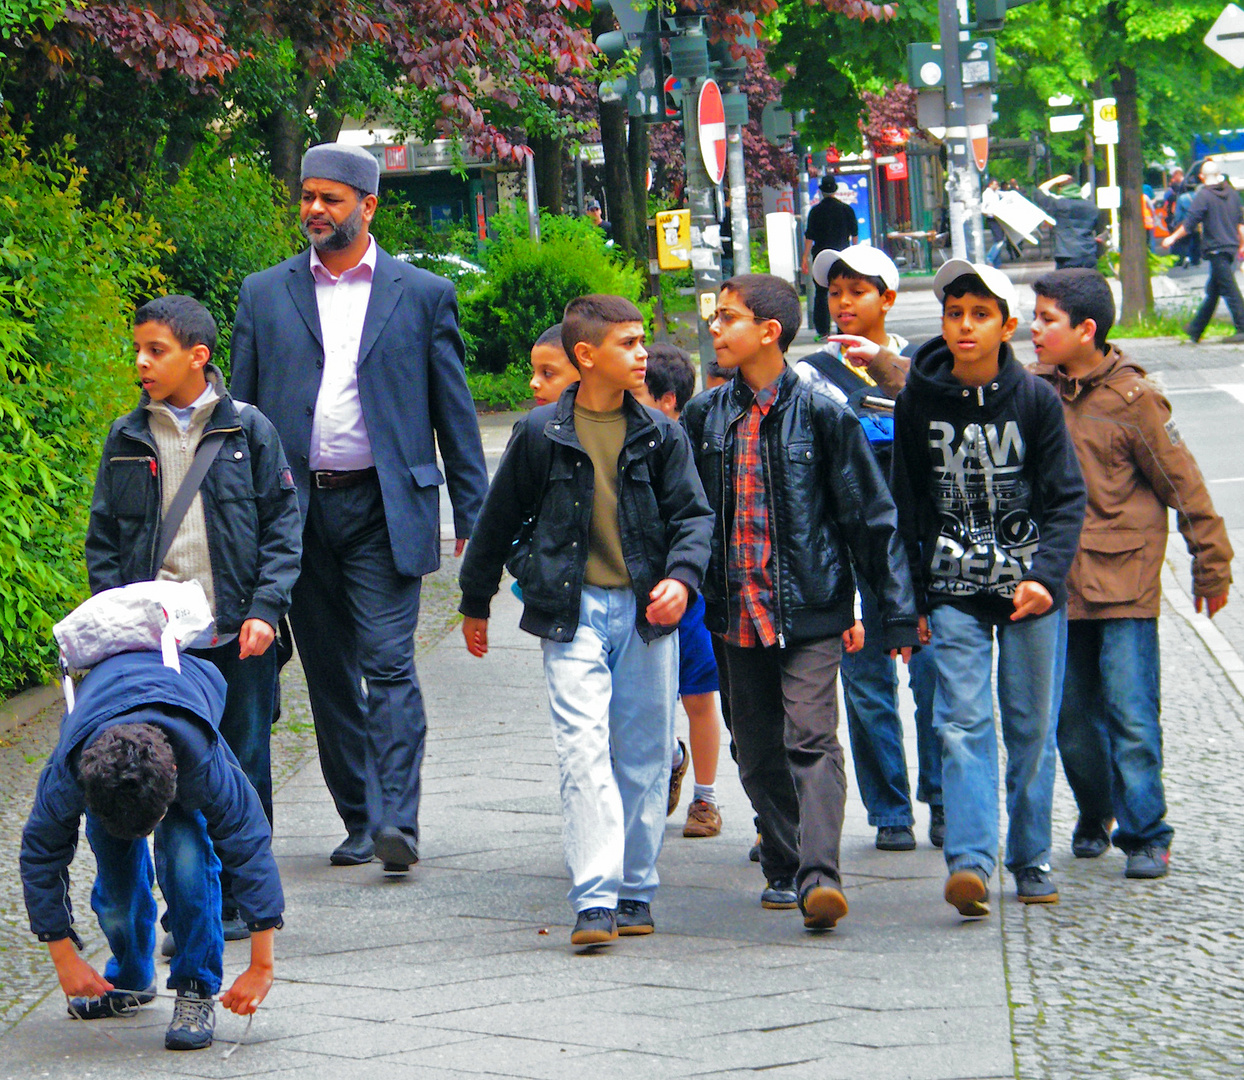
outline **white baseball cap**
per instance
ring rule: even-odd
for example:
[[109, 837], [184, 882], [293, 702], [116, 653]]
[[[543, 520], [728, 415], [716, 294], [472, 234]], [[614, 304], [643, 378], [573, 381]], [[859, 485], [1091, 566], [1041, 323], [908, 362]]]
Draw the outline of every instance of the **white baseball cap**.
[[987, 264], [974, 264], [962, 259], [950, 259], [939, 268], [933, 282], [934, 295], [939, 302], [944, 302], [946, 288], [959, 278], [966, 275], [976, 275], [990, 293], [1007, 305], [1008, 315], [1017, 315], [1019, 306], [1018, 295], [1013, 283], [1005, 273]]
[[826, 249], [817, 255], [812, 265], [812, 276], [817, 285], [823, 288], [828, 286], [830, 268], [839, 260], [861, 275], [880, 278], [888, 290], [897, 290], [899, 283], [899, 271], [893, 260], [877, 247], [862, 245], [853, 245], [841, 250]]

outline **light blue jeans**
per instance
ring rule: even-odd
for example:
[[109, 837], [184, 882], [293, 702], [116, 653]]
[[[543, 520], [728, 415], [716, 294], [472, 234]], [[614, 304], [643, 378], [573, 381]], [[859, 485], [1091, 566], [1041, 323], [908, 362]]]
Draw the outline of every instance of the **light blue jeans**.
[[991, 874], [996, 866], [999, 841], [998, 806], [998, 751], [991, 682], [993, 642], [996, 631], [998, 646], [998, 700], [1003, 738], [1007, 750], [1006, 799], [1008, 818], [1006, 866], [1013, 871], [1049, 862], [1053, 790], [1055, 771], [1054, 718], [1060, 695], [1056, 691], [1055, 670], [1061, 672], [1060, 654], [1066, 643], [1066, 607], [1039, 619], [997, 624], [947, 604], [934, 609], [929, 619], [936, 646], [937, 683], [933, 725], [941, 741], [946, 832], [944, 853], [950, 873], [973, 866]]
[[571, 642], [542, 641], [544, 667], [560, 774], [564, 853], [572, 883], [567, 897], [576, 913], [594, 907], [616, 908], [619, 898], [651, 902], [658, 886], [656, 863], [664, 837], [678, 674], [678, 638], [675, 632], [645, 645], [635, 626], [636, 602], [630, 589], [603, 589], [584, 585], [577, 631]]

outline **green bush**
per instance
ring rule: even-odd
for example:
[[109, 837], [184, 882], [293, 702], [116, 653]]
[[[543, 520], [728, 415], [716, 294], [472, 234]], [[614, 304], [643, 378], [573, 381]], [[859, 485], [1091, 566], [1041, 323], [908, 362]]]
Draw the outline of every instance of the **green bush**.
[[288, 257], [302, 246], [296, 215], [288, 203], [288, 189], [262, 168], [239, 159], [220, 159], [207, 147], [198, 152], [173, 185], [156, 179], [149, 184], [145, 203], [174, 247], [161, 260], [169, 291], [190, 295], [203, 302], [217, 321], [220, 337], [215, 359], [228, 374], [228, 349], [240, 286], [246, 275], [268, 268]]
[[85, 173], [73, 164], [68, 143], [41, 161], [31, 160], [23, 137], [0, 126], [0, 697], [20, 689], [51, 672], [56, 657], [50, 628], [86, 595], [82, 548], [95, 469], [109, 422], [135, 404], [130, 326], [134, 297], [149, 295], [163, 286], [158, 260], [170, 251], [156, 224], [113, 201], [93, 210], [83, 207], [80, 196]]
[[544, 330], [560, 320], [567, 301], [589, 292], [624, 296], [638, 304], [647, 322], [651, 315], [651, 301], [643, 301], [645, 274], [622, 255], [606, 245], [602, 232], [584, 219], [541, 215], [541, 242], [534, 243], [526, 237], [526, 221], [515, 215], [500, 215], [492, 220], [498, 237], [485, 252], [486, 276], [478, 288], [460, 297], [461, 324], [472, 371], [499, 374], [514, 364], [526, 365], [532, 343]]

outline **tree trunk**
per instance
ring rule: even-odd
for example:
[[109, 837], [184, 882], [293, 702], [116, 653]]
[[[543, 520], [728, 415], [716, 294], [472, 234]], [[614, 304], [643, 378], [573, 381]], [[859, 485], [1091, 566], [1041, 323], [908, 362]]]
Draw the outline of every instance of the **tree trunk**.
[[647, 265], [649, 257], [647, 172], [649, 164], [650, 148], [648, 124], [641, 118], [632, 118], [629, 125], [628, 144], [628, 167], [636, 221], [636, 247], [631, 251], [635, 260], [642, 265]]
[[563, 152], [563, 139], [560, 135], [554, 136], [528, 134], [528, 144], [533, 152], [539, 206], [551, 214], [562, 214], [564, 210], [562, 175]]
[[612, 226], [614, 243], [626, 252], [632, 253], [638, 248], [634, 200], [632, 195], [628, 161], [626, 124], [627, 118], [627, 102], [620, 100], [599, 103], [601, 139], [604, 153], [604, 179], [608, 216]]
[[285, 107], [263, 117], [260, 125], [263, 132], [273, 174], [287, 186], [292, 204], [297, 205], [301, 192], [301, 158], [306, 146], [301, 120], [314, 99], [320, 76], [306, 76], [291, 98], [284, 103]]
[[1121, 189], [1120, 226], [1120, 275], [1122, 286], [1121, 324], [1132, 324], [1153, 311], [1153, 299], [1148, 264], [1148, 244], [1143, 222], [1142, 203], [1143, 160], [1137, 98], [1137, 79], [1135, 69], [1120, 62], [1116, 67], [1114, 94], [1116, 98], [1120, 141], [1118, 147], [1118, 181]]

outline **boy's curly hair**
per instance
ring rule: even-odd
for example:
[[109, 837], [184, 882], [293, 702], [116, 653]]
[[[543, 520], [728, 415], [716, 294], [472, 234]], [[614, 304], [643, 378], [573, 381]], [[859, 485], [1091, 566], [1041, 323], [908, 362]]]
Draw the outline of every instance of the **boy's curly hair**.
[[175, 798], [177, 771], [173, 751], [163, 732], [151, 723], [129, 723], [106, 728], [81, 751], [78, 766], [78, 775], [87, 808], [109, 834], [124, 840], [138, 839], [151, 833]]

